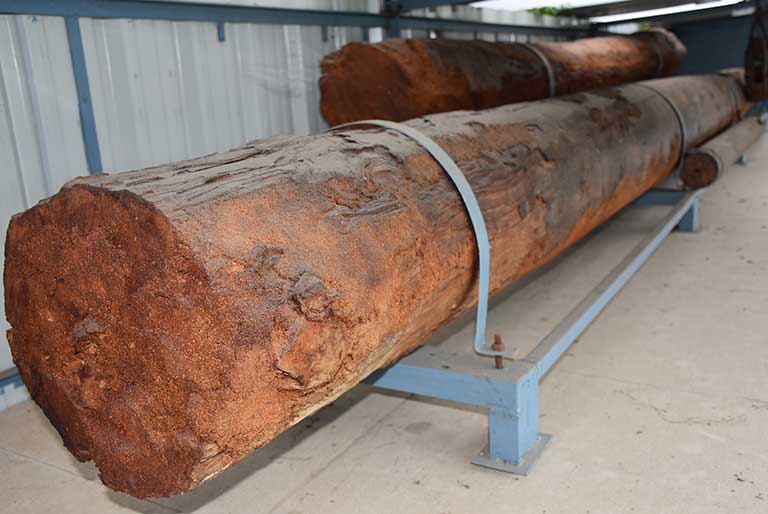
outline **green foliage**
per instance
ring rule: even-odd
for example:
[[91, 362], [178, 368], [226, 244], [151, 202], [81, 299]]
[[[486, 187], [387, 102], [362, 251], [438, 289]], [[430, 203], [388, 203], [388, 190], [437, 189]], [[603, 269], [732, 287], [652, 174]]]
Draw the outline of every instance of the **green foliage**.
[[552, 6], [539, 7], [528, 9], [528, 13], [529, 12], [536, 15], [546, 15], [555, 16], [559, 15], [564, 11], [570, 8], [570, 6], [566, 4], [563, 4], [558, 7]]

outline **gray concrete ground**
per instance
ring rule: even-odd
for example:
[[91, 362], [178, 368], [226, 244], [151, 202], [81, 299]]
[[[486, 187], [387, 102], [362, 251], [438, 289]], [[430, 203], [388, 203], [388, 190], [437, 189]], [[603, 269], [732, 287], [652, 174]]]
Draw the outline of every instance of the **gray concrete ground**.
[[[0, 511], [18, 514], [51, 512], [64, 513], [338, 513], [583, 513], [768, 513], [768, 138], [753, 149], [748, 166], [735, 166], [704, 195], [702, 209], [703, 230], [697, 234], [674, 233], [542, 382], [542, 430], [555, 436], [532, 475], [524, 479], [473, 466], [468, 462], [485, 444], [486, 418], [481, 411], [421, 398], [386, 393], [362, 385], [192, 493], [171, 499], [142, 502], [108, 490], [99, 482], [93, 465], [74, 462], [37, 408], [29, 400], [0, 414]], [[536, 278], [519, 286], [494, 306], [489, 327], [525, 353], [632, 247], [664, 212], [663, 208], [633, 206]], [[464, 326], [444, 341], [450, 347], [469, 347], [472, 326]]]

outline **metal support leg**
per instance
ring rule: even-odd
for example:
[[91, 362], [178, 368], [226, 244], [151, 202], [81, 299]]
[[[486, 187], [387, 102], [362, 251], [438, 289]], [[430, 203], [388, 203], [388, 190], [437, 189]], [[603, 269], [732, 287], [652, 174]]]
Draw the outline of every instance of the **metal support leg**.
[[503, 370], [492, 367], [493, 360], [485, 357], [447, 352], [435, 347], [422, 347], [393, 366], [375, 373], [365, 382], [379, 387], [481, 406], [488, 408], [488, 444], [471, 463], [508, 472], [524, 475], [528, 473], [552, 436], [538, 433], [539, 417], [538, 404], [539, 400], [538, 373], [536, 366], [526, 362], [506, 360]]
[[472, 460], [474, 464], [516, 474], [527, 475], [551, 439], [550, 435], [539, 433], [539, 381], [653, 253], [675, 227], [685, 231], [698, 231], [699, 192], [669, 191], [660, 190], [650, 192], [635, 203], [642, 204], [667, 205], [673, 207], [662, 221], [586, 296], [574, 308], [524, 359], [503, 359], [504, 367], [497, 370], [492, 359], [474, 354], [450, 352], [434, 346], [422, 347], [389, 368], [373, 373], [365, 382], [378, 387], [486, 407], [488, 411], [488, 444], [482, 452]]
[[521, 475], [527, 475], [551, 440], [552, 435], [539, 433], [539, 390], [538, 373], [535, 367], [531, 367], [529, 371], [515, 383], [515, 395], [505, 399], [508, 403], [504, 405], [496, 405], [489, 407], [488, 418], [488, 445], [470, 462], [481, 466]]
[[699, 198], [696, 198], [690, 207], [690, 208], [680, 221], [676, 228], [681, 231], [688, 232], [696, 232], [700, 230], [699, 209]]

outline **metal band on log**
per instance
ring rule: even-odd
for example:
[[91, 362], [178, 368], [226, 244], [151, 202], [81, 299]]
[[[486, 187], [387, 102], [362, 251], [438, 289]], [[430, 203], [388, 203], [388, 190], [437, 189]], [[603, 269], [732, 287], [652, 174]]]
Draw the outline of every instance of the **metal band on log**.
[[[552, 64], [543, 52], [534, 46], [524, 43], [514, 43], [527, 49], [535, 55], [541, 62], [545, 68], [547, 80], [547, 97], [552, 97], [557, 95], [557, 85], [554, 68]], [[659, 62], [661, 65], [661, 54], [659, 54]]]
[[[438, 328], [470, 309], [476, 300], [476, 246], [467, 213], [453, 184], [431, 155], [411, 139], [391, 130], [346, 130], [314, 136], [272, 138], [197, 159], [125, 173], [84, 177], [68, 183], [59, 193], [12, 219], [7, 236], [4, 280], [11, 352], [28, 388], [78, 460], [94, 460], [106, 485], [139, 497], [171, 495], [191, 489], [347, 391], [372, 372], [413, 350]], [[681, 136], [675, 114], [660, 95], [636, 84], [477, 112], [447, 113], [407, 122], [439, 144], [461, 168], [481, 206], [491, 244], [491, 294], [549, 261], [666, 176], [679, 160]], [[719, 75], [654, 80], [652, 86], [674, 101], [685, 120], [689, 145], [698, 145], [725, 128], [736, 117], [735, 81]]]
[[523, 44], [479, 41], [391, 39], [376, 44], [351, 43], [325, 57], [321, 63], [323, 74], [320, 80], [321, 112], [330, 125], [365, 119], [401, 121], [439, 112], [486, 109], [506, 104], [539, 99], [671, 75], [676, 72], [686, 52], [685, 48], [673, 34], [661, 28], [629, 35], [590, 38], [569, 42]]
[[764, 134], [765, 127], [757, 117], [748, 117], [700, 147], [690, 150], [686, 155], [684, 164], [680, 173], [680, 177], [685, 186], [693, 188], [707, 187], [713, 183], [722, 173], [729, 166], [736, 162], [741, 155]]
[[683, 165], [687, 146], [687, 130], [684, 117], [682, 113], [675, 103], [673, 99], [667, 96], [660, 90], [653, 87], [650, 82], [638, 84], [653, 91], [661, 96], [669, 106], [674, 113], [680, 129], [680, 136], [681, 140], [680, 149], [680, 153], [678, 161], [674, 171], [679, 172]]

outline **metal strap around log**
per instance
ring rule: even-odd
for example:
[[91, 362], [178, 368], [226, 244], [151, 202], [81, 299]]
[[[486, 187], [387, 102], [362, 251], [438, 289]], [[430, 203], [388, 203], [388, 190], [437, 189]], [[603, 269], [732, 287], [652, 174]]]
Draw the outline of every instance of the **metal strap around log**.
[[687, 136], [687, 130], [684, 119], [680, 110], [672, 100], [660, 90], [646, 83], [639, 83], [636, 85], [643, 87], [652, 91], [658, 95], [669, 105], [676, 117], [681, 131], [681, 145], [680, 152], [676, 167], [672, 171], [671, 173], [679, 173], [682, 169], [686, 152]]
[[548, 85], [548, 97], [552, 97], [556, 96], [556, 85], [554, 69], [549, 59], [537, 48], [529, 44], [523, 43], [515, 43], [518, 45], [523, 47], [538, 57], [546, 69]]
[[[653, 49], [657, 57], [657, 65], [654, 77], [657, 78], [661, 78], [665, 65], [664, 53], [655, 40], [651, 39], [647, 39], [635, 37], [633, 34], [622, 35], [627, 38], [632, 39], [637, 42], [645, 43]], [[638, 33], [642, 35], [642, 32]]]
[[483, 215], [476, 197], [469, 183], [463, 173], [455, 162], [442, 147], [433, 140], [415, 128], [399, 123], [383, 120], [360, 120], [339, 125], [329, 128], [328, 132], [353, 126], [370, 125], [377, 126], [398, 132], [414, 141], [425, 149], [443, 169], [449, 177], [458, 191], [470, 218], [478, 249], [478, 291], [477, 310], [474, 341], [474, 348], [475, 352], [482, 355], [491, 356], [503, 355], [503, 351], [495, 351], [486, 342], [486, 332], [490, 277], [490, 243]]
[[736, 116], [735, 121], [731, 124], [734, 125], [743, 120], [743, 114], [740, 108], [741, 103], [742, 105], [743, 94], [742, 90], [737, 87], [732, 87], [733, 83], [729, 84], [729, 88], [734, 98], [734, 105]]
[[662, 75], [665, 65], [664, 59], [664, 55], [662, 51], [655, 42], [649, 44], [654, 50], [657, 56], [657, 68], [655, 74], [656, 78], [662, 77]]

